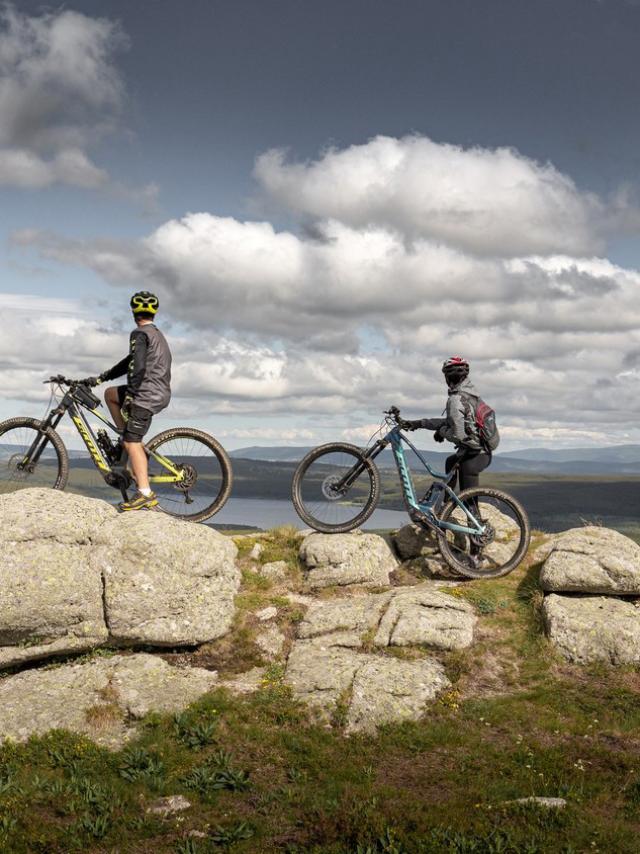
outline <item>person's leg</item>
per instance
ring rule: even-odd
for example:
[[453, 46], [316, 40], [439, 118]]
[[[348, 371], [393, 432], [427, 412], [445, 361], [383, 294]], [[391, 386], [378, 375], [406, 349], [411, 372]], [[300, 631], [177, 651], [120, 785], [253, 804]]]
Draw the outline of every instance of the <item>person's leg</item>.
[[463, 458], [459, 471], [459, 476], [461, 491], [466, 489], [477, 488], [480, 481], [479, 474], [490, 465], [491, 458], [489, 454], [483, 452]]
[[128, 454], [131, 467], [138, 491], [132, 500], [119, 505], [124, 510], [134, 510], [157, 505], [157, 498], [150, 488], [148, 473], [148, 460], [142, 441], [151, 424], [152, 414], [149, 410], [131, 404], [123, 436], [124, 447]]
[[[480, 482], [479, 475], [483, 470], [487, 468], [491, 461], [491, 456], [484, 452], [465, 457], [460, 468], [460, 474], [461, 490], [468, 489], [477, 488]], [[477, 498], [471, 498], [469, 501], [465, 502], [476, 520], [480, 520], [481, 511]], [[478, 555], [480, 551], [480, 547], [478, 543], [471, 540], [469, 550], [471, 555]]]
[[[457, 454], [453, 454], [446, 459], [445, 464], [445, 473], [449, 474], [455, 465], [460, 459]], [[458, 471], [453, 478], [449, 485], [455, 492], [459, 473]]]
[[121, 412], [122, 404], [122, 394], [120, 391], [120, 387], [111, 386], [105, 390], [105, 401], [115, 425], [121, 430], [124, 430], [125, 423]]
[[143, 493], [150, 490], [148, 475], [148, 459], [141, 442], [131, 442], [125, 441], [124, 446], [128, 454], [134, 478], [138, 488]]

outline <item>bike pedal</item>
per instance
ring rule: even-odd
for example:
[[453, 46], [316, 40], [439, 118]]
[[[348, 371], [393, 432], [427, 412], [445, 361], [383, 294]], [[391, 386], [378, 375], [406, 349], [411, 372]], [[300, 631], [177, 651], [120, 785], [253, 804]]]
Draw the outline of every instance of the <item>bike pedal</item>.
[[417, 524], [431, 528], [435, 527], [434, 520], [426, 514], [420, 511], [413, 509], [409, 513], [410, 519]]

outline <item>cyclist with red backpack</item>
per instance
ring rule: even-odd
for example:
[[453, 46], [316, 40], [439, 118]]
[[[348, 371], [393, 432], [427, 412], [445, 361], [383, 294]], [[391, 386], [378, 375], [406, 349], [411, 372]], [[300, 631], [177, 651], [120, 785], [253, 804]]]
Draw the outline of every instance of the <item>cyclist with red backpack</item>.
[[493, 451], [498, 447], [499, 435], [495, 420], [495, 413], [481, 398], [469, 378], [469, 364], [462, 356], [452, 356], [443, 363], [442, 369], [448, 388], [448, 396], [445, 417], [401, 422], [402, 429], [413, 430], [421, 428], [433, 430], [435, 442], [450, 441], [456, 446], [456, 453], [446, 459], [447, 474], [458, 463], [459, 490], [478, 487], [480, 473], [490, 465]]

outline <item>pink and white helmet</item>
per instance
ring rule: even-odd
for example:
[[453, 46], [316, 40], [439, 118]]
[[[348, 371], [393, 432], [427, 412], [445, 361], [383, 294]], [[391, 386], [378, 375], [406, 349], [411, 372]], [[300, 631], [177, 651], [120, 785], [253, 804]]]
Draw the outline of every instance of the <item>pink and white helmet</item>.
[[445, 360], [442, 367], [442, 371], [446, 379], [455, 379], [456, 381], [460, 381], [466, 378], [469, 374], [469, 362], [461, 356], [455, 355]]

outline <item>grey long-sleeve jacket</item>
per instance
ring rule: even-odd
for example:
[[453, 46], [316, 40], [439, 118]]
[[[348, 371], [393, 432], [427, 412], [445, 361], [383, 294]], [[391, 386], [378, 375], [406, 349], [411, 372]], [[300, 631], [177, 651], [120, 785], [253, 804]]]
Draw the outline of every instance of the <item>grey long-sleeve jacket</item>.
[[109, 370], [100, 375], [101, 381], [109, 381], [127, 375], [127, 391], [136, 405], [157, 413], [168, 405], [171, 395], [170, 385], [171, 379], [171, 354], [164, 335], [154, 324], [150, 323], [138, 327], [130, 334], [130, 353]]
[[[475, 404], [479, 396], [473, 385], [469, 379], [465, 379], [457, 386], [449, 390], [449, 395], [447, 401], [445, 418], [423, 419], [421, 424], [425, 428], [439, 432], [444, 439], [453, 443], [457, 448], [478, 451], [483, 450], [476, 425], [474, 416]], [[471, 406], [465, 405], [464, 396], [476, 399], [470, 401]]]

